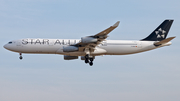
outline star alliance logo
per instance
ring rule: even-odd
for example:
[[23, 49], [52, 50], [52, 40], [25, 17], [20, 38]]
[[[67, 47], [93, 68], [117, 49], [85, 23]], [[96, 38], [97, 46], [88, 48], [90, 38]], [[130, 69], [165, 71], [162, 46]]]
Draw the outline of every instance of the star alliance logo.
[[155, 32], [157, 36], [157, 38], [165, 38], [165, 35], [166, 31], [165, 31], [160, 28], [159, 27], [158, 31], [155, 31]]

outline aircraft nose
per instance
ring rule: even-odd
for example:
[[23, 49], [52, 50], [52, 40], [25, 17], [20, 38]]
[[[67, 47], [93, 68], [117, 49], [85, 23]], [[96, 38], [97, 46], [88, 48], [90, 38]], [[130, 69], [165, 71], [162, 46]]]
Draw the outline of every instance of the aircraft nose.
[[8, 49], [8, 45], [6, 43], [3, 47], [6, 49]]
[[8, 50], [11, 50], [12, 48], [9, 44], [5, 44], [3, 47]]

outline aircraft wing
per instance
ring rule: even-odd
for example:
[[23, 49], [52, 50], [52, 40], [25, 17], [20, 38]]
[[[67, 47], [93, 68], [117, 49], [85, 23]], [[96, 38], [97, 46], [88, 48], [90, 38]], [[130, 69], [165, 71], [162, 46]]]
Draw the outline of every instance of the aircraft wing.
[[120, 21], [118, 21], [112, 26], [111, 26], [103, 31], [95, 35], [91, 36], [82, 37], [81, 40], [82, 41], [74, 45], [75, 46], [80, 47], [93, 49], [108, 37], [107, 35], [119, 25]]
[[108, 34], [113, 30], [119, 25], [120, 21], [118, 21], [112, 26], [111, 26], [103, 31], [95, 35], [96, 36], [103, 36]]

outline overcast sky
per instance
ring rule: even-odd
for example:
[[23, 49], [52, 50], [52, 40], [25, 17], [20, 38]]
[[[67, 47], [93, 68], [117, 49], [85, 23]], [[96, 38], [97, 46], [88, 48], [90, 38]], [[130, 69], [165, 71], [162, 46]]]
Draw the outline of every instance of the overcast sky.
[[[161, 0], [109, 0], [32, 0], [0, 0], [0, 72], [0, 101], [179, 101], [180, 99], [180, 49], [179, 45], [180, 41], [179, 35], [180, 29], [180, 0], [171, 0], [167, 1]], [[23, 54], [23, 60], [19, 60], [19, 54], [4, 49], [3, 45], [10, 41], [15, 39], [32, 38], [79, 39], [84, 36], [96, 34], [112, 25], [117, 21], [120, 21], [120, 25], [113, 31], [109, 35], [108, 39], [125, 40], [139, 40], [146, 37], [161, 23], [166, 19], [174, 19], [174, 22], [169, 32], [168, 37], [175, 36], [177, 37], [172, 41], [172, 45], [146, 52], [132, 55], [114, 56], [100, 56], [96, 58], [92, 67], [91, 67], [80, 60], [65, 61], [61, 55], [52, 55]]]

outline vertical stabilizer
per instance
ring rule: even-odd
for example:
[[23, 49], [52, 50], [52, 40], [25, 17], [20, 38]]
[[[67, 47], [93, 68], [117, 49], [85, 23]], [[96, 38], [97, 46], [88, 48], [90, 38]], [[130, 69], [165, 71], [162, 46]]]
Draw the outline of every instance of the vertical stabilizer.
[[166, 39], [167, 36], [171, 26], [174, 20], [166, 20], [162, 23], [160, 23], [162, 24], [158, 26], [149, 36], [144, 39], [140, 40], [143, 41], [161, 41], [165, 39]]

